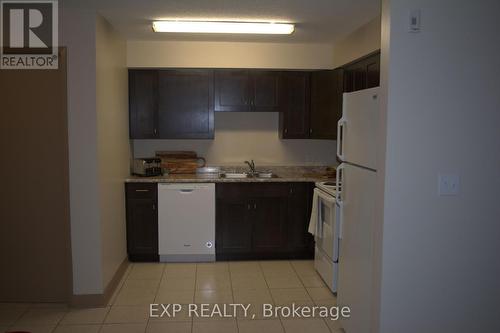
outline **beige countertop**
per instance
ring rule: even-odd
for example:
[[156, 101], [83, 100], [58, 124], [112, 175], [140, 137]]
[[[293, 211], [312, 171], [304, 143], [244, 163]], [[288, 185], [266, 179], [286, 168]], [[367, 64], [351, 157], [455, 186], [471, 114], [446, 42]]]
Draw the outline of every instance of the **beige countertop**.
[[[327, 167], [321, 166], [309, 167], [311, 166], [303, 167], [302, 166], [296, 167], [266, 167], [264, 169], [272, 171], [277, 177], [271, 178], [257, 178], [253, 177], [247, 178], [227, 178], [219, 177], [219, 174], [215, 173], [180, 174], [171, 174], [160, 176], [147, 177], [131, 176], [124, 181], [128, 182], [141, 182], [164, 183], [209, 183], [248, 182], [316, 182], [321, 181], [334, 180], [331, 173], [327, 173]], [[233, 170], [236, 168], [223, 168]]]

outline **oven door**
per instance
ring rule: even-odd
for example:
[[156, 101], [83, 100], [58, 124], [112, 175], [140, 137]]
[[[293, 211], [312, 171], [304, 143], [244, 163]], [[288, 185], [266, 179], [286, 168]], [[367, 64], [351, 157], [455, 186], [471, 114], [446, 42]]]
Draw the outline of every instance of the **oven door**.
[[338, 270], [338, 257], [339, 247], [336, 201], [334, 197], [317, 188], [314, 190], [317, 197], [317, 214], [318, 214], [315, 239], [316, 243], [314, 267], [333, 293], [337, 292]]
[[333, 261], [338, 261], [338, 238], [336, 218], [336, 202], [334, 197], [317, 188], [314, 190], [317, 195], [318, 199], [317, 215], [318, 213], [316, 236], [315, 240], [316, 242], [316, 246], [321, 250]]

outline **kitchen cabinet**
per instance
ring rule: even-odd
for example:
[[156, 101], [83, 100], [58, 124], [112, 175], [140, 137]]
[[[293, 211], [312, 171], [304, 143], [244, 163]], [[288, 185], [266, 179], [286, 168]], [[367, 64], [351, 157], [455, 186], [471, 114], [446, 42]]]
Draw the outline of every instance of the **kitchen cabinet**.
[[342, 108], [343, 78], [343, 70], [339, 68], [334, 70], [325, 70], [309, 72], [304, 72], [292, 71], [283, 73], [282, 84], [282, 88], [280, 91], [281, 106], [280, 121], [280, 137], [283, 139], [326, 139], [335, 140], [337, 135], [337, 121], [341, 118]]
[[214, 78], [215, 92], [215, 111], [222, 112], [279, 112], [278, 95], [280, 76], [278, 71], [246, 70], [231, 70], [216, 70]]
[[379, 86], [380, 82], [380, 51], [366, 56], [344, 66], [344, 92], [350, 92]]
[[310, 126], [310, 72], [304, 71], [288, 71], [282, 73], [282, 88], [279, 95], [281, 107], [281, 111], [279, 117], [279, 131], [281, 139], [302, 139], [309, 138]]
[[309, 138], [316, 139], [328, 139], [335, 140], [337, 137], [337, 123], [341, 116], [342, 112], [343, 73], [343, 69], [339, 68], [338, 69], [317, 71], [311, 73], [311, 100], [310, 123], [310, 133]]
[[[308, 213], [312, 191], [312, 187], [302, 186], [295, 183], [269, 183], [218, 183], [216, 189], [217, 196], [216, 221], [216, 252], [217, 260], [262, 259], [311, 258], [313, 253], [313, 245], [307, 235]], [[301, 200], [305, 201], [292, 209], [291, 205]], [[300, 189], [295, 192], [294, 189]]]
[[129, 111], [130, 139], [210, 139], [214, 137], [214, 111], [213, 70], [129, 70]]
[[214, 137], [213, 76], [213, 71], [209, 70], [159, 70], [158, 75], [158, 137], [162, 139], [210, 139]]
[[216, 200], [216, 253], [225, 255], [238, 254], [247, 254], [252, 252], [252, 226], [251, 221], [252, 217], [250, 213], [251, 207], [251, 201], [243, 194], [237, 194], [232, 196], [227, 195], [218, 196]]
[[127, 250], [129, 261], [158, 261], [158, 225], [157, 202], [157, 183], [125, 183], [126, 205], [126, 218]]
[[287, 245], [289, 253], [305, 256], [309, 255], [312, 257], [314, 253], [314, 238], [308, 231], [311, 212], [314, 187], [315, 187], [314, 183], [300, 182], [302, 183], [290, 183], [290, 194], [288, 208], [288, 217], [287, 222], [288, 226], [288, 240]]
[[129, 70], [129, 134], [131, 139], [146, 139], [157, 138], [158, 133], [157, 124], [158, 119], [157, 106], [157, 71], [153, 70]]

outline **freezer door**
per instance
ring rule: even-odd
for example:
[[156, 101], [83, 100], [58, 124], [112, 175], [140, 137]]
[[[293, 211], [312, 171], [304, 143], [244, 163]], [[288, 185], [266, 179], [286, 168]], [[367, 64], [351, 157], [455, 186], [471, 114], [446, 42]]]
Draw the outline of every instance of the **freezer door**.
[[379, 87], [343, 94], [343, 114], [338, 123], [337, 155], [341, 161], [359, 165], [376, 170], [376, 156], [378, 137], [378, 129], [380, 109], [379, 102]]
[[338, 300], [339, 306], [349, 306], [351, 310], [351, 318], [341, 321], [346, 332], [364, 333], [369, 331], [371, 316], [372, 266], [372, 252], [373, 242], [372, 238], [375, 195], [376, 172], [344, 163], [340, 166], [342, 170], [342, 191], [341, 196], [337, 198], [338, 206], [341, 211], [340, 216], [342, 232], [340, 242], [339, 265]]

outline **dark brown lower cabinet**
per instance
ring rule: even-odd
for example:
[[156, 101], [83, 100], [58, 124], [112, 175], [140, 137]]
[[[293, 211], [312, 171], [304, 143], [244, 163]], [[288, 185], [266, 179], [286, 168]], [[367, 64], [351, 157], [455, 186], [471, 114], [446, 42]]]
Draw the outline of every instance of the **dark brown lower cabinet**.
[[157, 183], [125, 183], [126, 197], [127, 245], [128, 257], [130, 261], [158, 261], [158, 225], [157, 202]]
[[312, 186], [308, 183], [221, 183], [217, 185], [216, 230], [216, 260], [274, 259], [299, 258], [313, 258], [313, 244], [307, 230], [311, 201]]
[[314, 238], [308, 231], [310, 217], [312, 206], [313, 193], [315, 185], [312, 183], [300, 182], [302, 183], [290, 183], [291, 192], [288, 202], [288, 217], [287, 221], [288, 229], [288, 233], [287, 250], [293, 255], [297, 254], [298, 258], [303, 257], [314, 257]]

